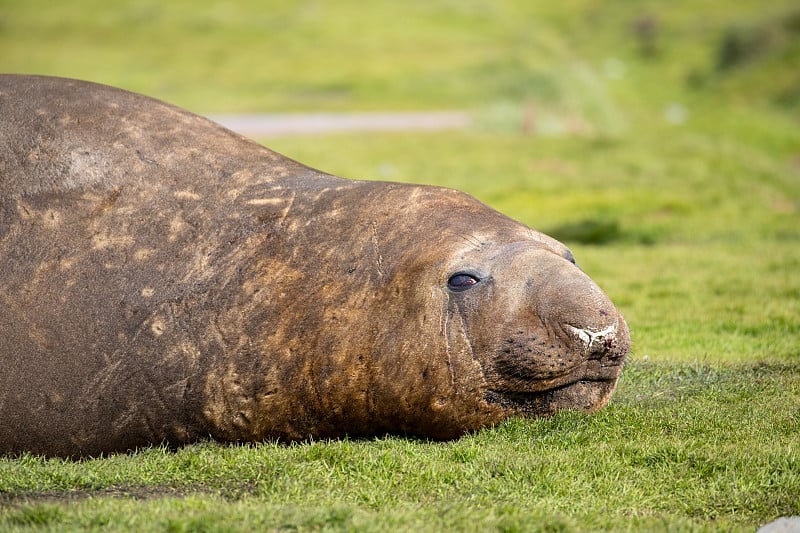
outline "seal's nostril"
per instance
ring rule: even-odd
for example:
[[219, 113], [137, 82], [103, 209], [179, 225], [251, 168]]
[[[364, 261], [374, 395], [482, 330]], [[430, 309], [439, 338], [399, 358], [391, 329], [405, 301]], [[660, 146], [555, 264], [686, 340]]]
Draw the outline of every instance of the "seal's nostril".
[[592, 355], [596, 354], [603, 355], [613, 350], [618, 324], [615, 320], [613, 324], [603, 329], [596, 331], [590, 328], [580, 328], [567, 324], [565, 325], [567, 330], [579, 341], [583, 348], [583, 352], [587, 355]]

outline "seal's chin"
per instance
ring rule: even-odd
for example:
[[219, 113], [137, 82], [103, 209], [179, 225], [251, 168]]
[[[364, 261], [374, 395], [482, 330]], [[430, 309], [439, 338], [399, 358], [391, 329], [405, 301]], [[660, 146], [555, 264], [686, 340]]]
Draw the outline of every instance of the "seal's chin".
[[560, 410], [571, 409], [593, 412], [603, 408], [609, 401], [617, 383], [617, 378], [609, 379], [583, 379], [542, 391], [530, 392], [492, 390], [485, 394], [486, 401], [513, 413], [527, 416], [538, 417], [549, 416]]

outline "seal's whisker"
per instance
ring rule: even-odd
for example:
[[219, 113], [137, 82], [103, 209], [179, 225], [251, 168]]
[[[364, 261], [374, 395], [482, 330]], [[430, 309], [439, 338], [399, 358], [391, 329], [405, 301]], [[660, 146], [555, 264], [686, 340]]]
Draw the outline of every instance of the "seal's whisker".
[[471, 249], [478, 251], [482, 248], [483, 243], [482, 243], [480, 238], [474, 235], [469, 234], [447, 229], [442, 231], [447, 235], [450, 235], [462, 242], [470, 246]]

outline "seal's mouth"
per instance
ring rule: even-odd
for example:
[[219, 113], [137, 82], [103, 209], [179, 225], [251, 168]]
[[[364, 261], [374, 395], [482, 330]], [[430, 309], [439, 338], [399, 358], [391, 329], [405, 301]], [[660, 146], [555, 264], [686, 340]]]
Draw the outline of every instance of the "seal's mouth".
[[485, 399], [488, 403], [497, 405], [506, 410], [525, 415], [538, 417], [551, 415], [562, 409], [573, 409], [592, 412], [602, 408], [607, 404], [616, 386], [617, 376], [612, 379], [582, 379], [545, 390], [533, 392], [490, 390], [485, 393]]

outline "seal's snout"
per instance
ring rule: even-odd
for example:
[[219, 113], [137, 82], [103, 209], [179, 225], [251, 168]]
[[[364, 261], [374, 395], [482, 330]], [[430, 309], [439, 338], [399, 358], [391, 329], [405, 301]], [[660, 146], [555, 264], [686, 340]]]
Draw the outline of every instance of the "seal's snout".
[[619, 334], [624, 333], [621, 318], [610, 300], [603, 292], [585, 273], [562, 260], [549, 258], [539, 260], [546, 264], [538, 275], [540, 282], [531, 286], [530, 298], [540, 317], [556, 329], [559, 336], [565, 336], [563, 340], [569, 343], [573, 341], [586, 355], [601, 353], [612, 348]]
[[523, 364], [537, 368], [540, 376], [556, 380], [556, 384], [569, 381], [594, 380], [613, 382], [617, 379], [630, 345], [629, 331], [624, 320], [607, 296], [587, 274], [556, 254], [539, 251], [530, 254], [532, 267], [528, 274], [535, 283], [528, 283], [528, 301], [535, 311], [551, 338], [550, 345], [541, 347], [538, 357]]

